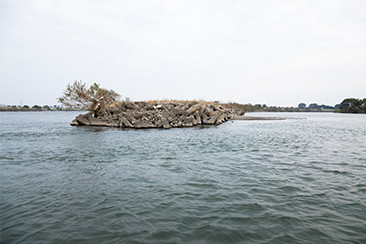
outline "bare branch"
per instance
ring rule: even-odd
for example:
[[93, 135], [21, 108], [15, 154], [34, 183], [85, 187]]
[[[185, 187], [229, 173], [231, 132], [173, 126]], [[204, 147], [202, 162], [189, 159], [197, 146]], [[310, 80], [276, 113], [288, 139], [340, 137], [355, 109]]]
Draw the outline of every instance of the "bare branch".
[[97, 115], [101, 113], [104, 113], [109, 110], [107, 109], [107, 105], [112, 103], [117, 102], [120, 96], [119, 94], [112, 90], [108, 90], [101, 88], [99, 84], [95, 83], [88, 88], [87, 88], [86, 84], [81, 81], [75, 81], [74, 83], [68, 84], [61, 97], [58, 98], [58, 101], [67, 107], [74, 108], [86, 108], [90, 111]]

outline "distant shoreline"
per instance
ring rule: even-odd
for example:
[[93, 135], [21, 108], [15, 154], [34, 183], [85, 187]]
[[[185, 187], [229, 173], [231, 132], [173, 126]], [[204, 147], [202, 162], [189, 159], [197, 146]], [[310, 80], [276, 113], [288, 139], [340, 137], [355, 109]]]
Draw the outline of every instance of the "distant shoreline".
[[[83, 111], [87, 112], [89, 110], [85, 109], [53, 109], [49, 110], [45, 109], [38, 110], [40, 109], [16, 109], [0, 108], [0, 112], [48, 112], [67, 111]], [[246, 111], [249, 113], [296, 113], [339, 113], [339, 111], [329, 110], [321, 110], [315, 109], [313, 110], [306, 110], [292, 111], [294, 110], [288, 111], [265, 111], [261, 110], [251, 111]], [[247, 120], [245, 119], [237, 119], [240, 120]], [[246, 116], [244, 117], [248, 117], [250, 116]]]
[[[0, 112], [34, 112], [55, 111], [89, 111], [86, 109], [81, 109], [61, 108], [53, 108], [55, 107], [37, 109], [31, 108], [15, 107], [0, 107]], [[293, 109], [285, 108], [282, 110], [263, 110], [265, 109], [251, 110], [245, 112], [287, 112], [293, 113], [298, 112], [302, 113], [311, 112], [321, 112], [319, 113], [328, 112], [338, 112], [334, 110], [318, 109]]]
[[8, 107], [0, 107], [0, 112], [45, 112], [47, 111], [51, 112], [64, 111], [86, 111], [88, 110], [80, 109], [46, 109], [38, 109], [28, 108], [30, 109], [24, 108], [18, 108]]

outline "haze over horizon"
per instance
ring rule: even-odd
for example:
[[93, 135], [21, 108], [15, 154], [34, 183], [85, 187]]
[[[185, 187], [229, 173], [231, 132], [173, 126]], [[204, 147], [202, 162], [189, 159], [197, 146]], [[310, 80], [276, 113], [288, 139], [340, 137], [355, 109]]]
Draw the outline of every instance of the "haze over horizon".
[[301, 102], [334, 105], [349, 97], [364, 98], [366, 89], [366, 1], [356, 0], [291, 1], [287, 0], [275, 1], [191, 1], [149, 1], [145, 0], [129, 1], [82, 1], [0, 0], [0, 104], [22, 104], [54, 105], [68, 83], [81, 80], [89, 84], [98, 83], [104, 88], [111, 89], [132, 100], [167, 99], [198, 99], [282, 106], [296, 106]]

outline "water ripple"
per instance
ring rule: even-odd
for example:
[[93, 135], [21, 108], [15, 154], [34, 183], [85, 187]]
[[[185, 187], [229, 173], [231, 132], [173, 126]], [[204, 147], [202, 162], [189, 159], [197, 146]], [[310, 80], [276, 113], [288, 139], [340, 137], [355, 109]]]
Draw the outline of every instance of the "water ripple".
[[238, 121], [204, 129], [190, 128], [166, 130], [122, 130], [107, 128], [69, 127], [68, 123], [76, 113], [0, 113], [1, 229], [1, 243], [67, 243], [71, 242], [92, 243], [362, 243], [366, 241], [366, 157], [366, 129], [365, 117], [354, 115], [324, 114], [279, 114], [286, 117], [305, 118], [282, 121]]

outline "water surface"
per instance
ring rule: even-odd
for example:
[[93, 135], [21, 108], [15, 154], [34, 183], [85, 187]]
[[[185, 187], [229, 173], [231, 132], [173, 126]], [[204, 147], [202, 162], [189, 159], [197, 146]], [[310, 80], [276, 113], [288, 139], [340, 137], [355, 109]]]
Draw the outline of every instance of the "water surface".
[[79, 113], [69, 112], [1, 112], [0, 117], [1, 243], [366, 243], [366, 115], [319, 113], [278, 113], [252, 114], [257, 115], [291, 118], [283, 121], [235, 121], [216, 126], [204, 128], [129, 130], [93, 127], [70, 127], [69, 122]]

